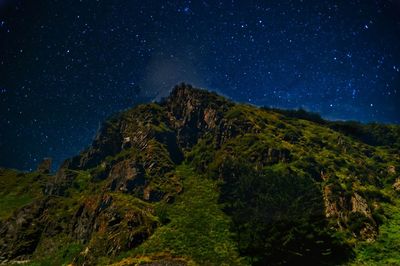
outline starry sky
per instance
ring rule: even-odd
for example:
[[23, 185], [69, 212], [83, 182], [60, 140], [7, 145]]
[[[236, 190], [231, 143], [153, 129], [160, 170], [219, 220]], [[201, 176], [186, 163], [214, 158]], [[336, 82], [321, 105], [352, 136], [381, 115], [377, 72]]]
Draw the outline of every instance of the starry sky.
[[76, 154], [91, 142], [102, 121], [112, 114], [140, 103], [151, 101], [167, 95], [172, 86], [181, 81], [216, 91], [236, 101], [282, 108], [301, 108], [320, 113], [324, 118], [367, 122], [400, 123], [400, 0], [350, 0], [346, 1], [324, 0], [223, 1], [85, 0], [0, 0], [0, 166], [29, 170], [34, 168], [43, 157], [53, 157], [56, 166], [65, 159]]

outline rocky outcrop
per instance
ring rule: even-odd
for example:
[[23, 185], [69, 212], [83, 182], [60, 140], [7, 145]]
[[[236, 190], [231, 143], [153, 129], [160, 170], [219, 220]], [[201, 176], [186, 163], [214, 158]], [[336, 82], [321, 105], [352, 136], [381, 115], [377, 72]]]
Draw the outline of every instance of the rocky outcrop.
[[66, 195], [66, 193], [67, 189], [71, 187], [75, 178], [77, 175], [77, 173], [72, 171], [68, 168], [70, 164], [71, 160], [66, 160], [57, 172], [50, 180], [51, 181], [47, 182], [45, 187], [44, 192], [47, 195], [54, 195], [61, 196]]
[[224, 118], [218, 126], [217, 131], [215, 135], [216, 139], [217, 147], [220, 147], [230, 139], [231, 139], [241, 134], [247, 133], [250, 132], [258, 133], [251, 121], [245, 119], [237, 120], [233, 120]]
[[397, 178], [394, 183], [392, 187], [393, 187], [393, 188], [396, 192], [400, 192], [400, 178]]
[[96, 261], [96, 256], [100, 255], [113, 256], [121, 252], [132, 248], [138, 245], [147, 239], [154, 231], [159, 223], [154, 217], [152, 207], [134, 205], [126, 198], [105, 194], [101, 196], [89, 198], [79, 208], [72, 221], [71, 231], [75, 239], [86, 244], [86, 247], [75, 260], [78, 263]]
[[22, 208], [10, 218], [0, 224], [0, 262], [14, 259], [12, 260], [19, 259], [20, 260], [25, 258], [34, 252], [40, 240], [43, 231], [45, 227], [46, 213], [46, 200], [40, 200], [42, 201], [37, 201]]
[[389, 166], [388, 167], [388, 171], [387, 169], [388, 173], [388, 174], [393, 175], [391, 174], [396, 174], [396, 167], [392, 165], [391, 165]]
[[[398, 192], [399, 194], [400, 190], [400, 177], [397, 177], [394, 182], [392, 186], [394, 191]], [[387, 172], [390, 177], [391, 176], [396, 176], [396, 167], [394, 165], [390, 165], [389, 167], [388, 165]]]
[[[104, 196], [89, 198], [80, 206], [78, 210], [75, 214], [72, 221], [72, 226], [71, 230], [74, 237], [84, 243], [89, 241], [94, 231], [99, 229], [99, 225], [97, 221], [98, 215], [110, 206], [112, 202], [112, 197], [105, 195]], [[112, 219], [116, 219], [115, 217]]]
[[171, 126], [171, 127], [175, 129], [180, 147], [184, 149], [192, 147], [205, 132], [213, 132], [218, 128], [223, 117], [224, 112], [233, 104], [225, 99], [213, 93], [204, 90], [194, 89], [189, 85], [183, 84], [175, 87], [168, 98], [162, 104], [166, 109]]
[[37, 168], [37, 172], [41, 174], [49, 174], [51, 172], [52, 160], [51, 158], [44, 158], [40, 164], [39, 164]]
[[127, 193], [133, 194], [139, 197], [143, 194], [143, 189], [146, 184], [144, 170], [143, 166], [134, 161], [130, 161], [126, 160], [118, 163], [113, 166], [109, 174], [109, 179], [112, 180], [109, 188], [113, 191], [118, 190]]
[[111, 119], [111, 120], [104, 123], [100, 130], [97, 134], [92, 144], [89, 149], [79, 155], [75, 157], [71, 160], [70, 167], [76, 169], [85, 169], [94, 167], [100, 163], [102, 159], [108, 156], [116, 154], [121, 150], [122, 145], [123, 141], [123, 137], [120, 131], [121, 122], [115, 119]]
[[372, 216], [371, 208], [366, 200], [357, 193], [355, 192], [350, 194], [334, 185], [326, 185], [323, 189], [323, 195], [325, 207], [325, 214], [327, 218], [336, 221], [337, 227], [341, 230], [349, 228], [350, 224], [356, 224], [355, 228], [351, 228], [356, 235], [356, 237], [370, 242], [374, 240], [378, 233], [378, 227]]
[[[74, 169], [88, 169], [98, 166], [108, 156], [113, 156], [126, 149], [135, 148], [141, 151], [147, 148], [150, 142], [154, 140], [164, 145], [174, 163], [180, 163], [183, 159], [183, 155], [182, 150], [190, 148], [197, 143], [198, 139], [207, 132], [212, 132], [219, 131], [217, 135], [226, 135], [219, 138], [224, 139], [234, 136], [235, 132], [225, 134], [226, 128], [233, 128], [222, 121], [224, 113], [233, 105], [233, 103], [216, 94], [203, 90], [193, 88], [189, 85], [183, 84], [174, 88], [169, 97], [165, 99], [160, 105], [143, 105], [119, 115], [103, 124], [91, 146], [80, 154], [69, 161], [67, 168]], [[247, 128], [251, 128], [250, 124]]]

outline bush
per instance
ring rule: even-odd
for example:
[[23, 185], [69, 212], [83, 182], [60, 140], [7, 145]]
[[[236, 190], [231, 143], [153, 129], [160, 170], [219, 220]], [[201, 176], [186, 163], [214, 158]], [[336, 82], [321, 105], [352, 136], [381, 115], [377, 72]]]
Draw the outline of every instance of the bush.
[[350, 255], [349, 250], [343, 239], [338, 238], [326, 225], [322, 195], [319, 189], [312, 179], [288, 167], [276, 165], [263, 172], [254, 170], [249, 164], [239, 159], [226, 158], [218, 169], [218, 173], [214, 173], [215, 176], [222, 176], [224, 181], [221, 187], [221, 200], [225, 205], [225, 210], [232, 218], [237, 236], [240, 252], [249, 258], [254, 265], [276, 264], [307, 263], [319, 263], [344, 259]]

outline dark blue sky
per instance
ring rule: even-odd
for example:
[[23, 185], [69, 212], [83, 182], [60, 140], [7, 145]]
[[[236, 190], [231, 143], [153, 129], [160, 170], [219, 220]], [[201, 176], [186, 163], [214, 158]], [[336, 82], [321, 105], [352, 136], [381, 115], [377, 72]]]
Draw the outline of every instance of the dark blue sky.
[[24, 169], [34, 168], [45, 155], [53, 157], [57, 165], [64, 159], [73, 155], [89, 144], [101, 122], [111, 114], [141, 102], [164, 96], [174, 84], [184, 81], [219, 92], [237, 101], [284, 108], [302, 108], [321, 113], [325, 118], [393, 123], [400, 123], [400, 0], [318, 1], [155, 1], [117, 0], [113, 1], [93, 0], [58, 1], [0, 0], [0, 166]]

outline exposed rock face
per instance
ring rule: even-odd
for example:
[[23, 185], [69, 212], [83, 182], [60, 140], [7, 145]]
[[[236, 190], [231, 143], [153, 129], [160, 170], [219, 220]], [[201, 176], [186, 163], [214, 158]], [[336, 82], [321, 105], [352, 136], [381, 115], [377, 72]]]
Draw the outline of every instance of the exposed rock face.
[[37, 170], [38, 173], [45, 174], [49, 174], [51, 170], [52, 160], [51, 158], [44, 158], [42, 162], [38, 165]]
[[145, 171], [142, 165], [134, 161], [125, 160], [118, 163], [114, 165], [109, 173], [108, 178], [110, 180], [112, 180], [110, 184], [110, 190], [114, 191], [116, 190], [136, 195], [139, 197], [142, 197], [144, 188], [146, 184], [145, 175]]
[[89, 241], [91, 236], [94, 231], [99, 229], [99, 225], [96, 220], [101, 212], [102, 212], [110, 206], [112, 202], [112, 197], [108, 196], [102, 196], [98, 198], [96, 197], [87, 199], [85, 203], [79, 207], [78, 211], [74, 216], [72, 223], [72, 231], [75, 238], [83, 242]]
[[378, 228], [376, 223], [372, 217], [372, 212], [366, 200], [357, 193], [353, 193], [351, 196], [344, 191], [341, 191], [331, 185], [328, 185], [324, 187], [323, 193], [325, 206], [325, 214], [327, 218], [334, 219], [337, 221], [337, 225], [339, 229], [347, 228], [351, 219], [360, 219], [360, 225], [356, 232], [361, 239], [368, 241], [373, 241], [376, 237], [378, 232]]
[[388, 173], [391, 174], [396, 174], [396, 167], [392, 165], [391, 164], [388, 168]]
[[181, 148], [190, 148], [195, 144], [200, 136], [206, 132], [215, 131], [223, 118], [223, 112], [227, 110], [232, 104], [232, 103], [215, 94], [200, 90], [194, 90], [189, 86], [185, 86], [175, 87], [175, 88], [163, 104], [167, 110], [171, 126], [176, 130], [179, 144]]
[[400, 192], [400, 178], [398, 178], [394, 181], [396, 182], [393, 184], [393, 189], [398, 192]]
[[366, 241], [370, 242], [374, 241], [378, 234], [378, 229], [377, 225], [372, 216], [372, 213], [370, 208], [366, 200], [356, 193], [354, 193], [351, 198], [351, 206], [352, 204], [351, 211], [353, 213], [362, 214], [366, 219], [360, 231], [360, 235], [361, 239], [365, 239]]
[[45, 199], [28, 205], [21, 209], [13, 216], [11, 218], [0, 224], [0, 263], [2, 260], [19, 259], [26, 258], [29, 254], [33, 253], [37, 246], [41, 237], [41, 235], [44, 229], [44, 222], [46, 218], [46, 206]]
[[257, 129], [253, 128], [253, 124], [249, 121], [242, 121], [238, 122], [234, 120], [230, 120], [224, 118], [219, 125], [217, 131], [216, 135], [217, 139], [217, 145], [219, 148], [222, 144], [227, 142], [228, 140], [233, 138], [245, 132], [250, 132]]
[[77, 262], [84, 261], [95, 261], [93, 250], [97, 254], [100, 252], [109, 256], [117, 254], [125, 250], [130, 249], [140, 244], [151, 235], [159, 223], [153, 217], [153, 210], [148, 208], [128, 208], [124, 204], [129, 203], [121, 200], [110, 195], [104, 194], [104, 195], [87, 199], [85, 203], [80, 206], [72, 221], [72, 225], [71, 230], [75, 238], [83, 243], [87, 243], [87, 248], [76, 259]]
[[66, 160], [64, 163], [57, 172], [52, 181], [47, 183], [45, 189], [45, 194], [50, 195], [64, 195], [66, 190], [70, 187], [72, 186], [73, 181], [76, 177], [76, 173], [69, 170], [69, 168], [70, 160]]
[[114, 123], [105, 123], [98, 133], [90, 148], [79, 156], [72, 159], [70, 167], [75, 168], [90, 168], [96, 166], [101, 160], [107, 156], [115, 154], [119, 152], [121, 148], [123, 141], [119, 127], [121, 126], [120, 121], [113, 121]]
[[358, 212], [369, 218], [373, 218], [371, 216], [371, 212], [368, 204], [367, 201], [358, 194], [356, 193], [354, 193], [351, 198], [351, 211], [354, 212]]
[[[151, 107], [140, 106], [135, 110], [104, 124], [90, 147], [68, 163], [68, 168], [75, 169], [86, 169], [94, 167], [98, 165], [108, 156], [113, 156], [124, 149], [128, 149], [134, 147], [139, 150], [146, 150], [153, 139], [165, 146], [174, 163], [179, 163], [183, 158], [182, 150], [192, 147], [204, 133], [218, 131], [218, 134], [225, 134], [226, 136], [219, 138], [224, 139], [234, 136], [235, 133], [230, 133], [226, 135], [226, 127], [233, 128], [233, 126], [225, 125], [223, 119], [223, 114], [233, 103], [215, 94], [205, 91], [191, 88], [190, 86], [183, 85], [175, 87], [170, 96], [161, 103], [161, 107]], [[247, 129], [252, 127], [248, 124]]]

